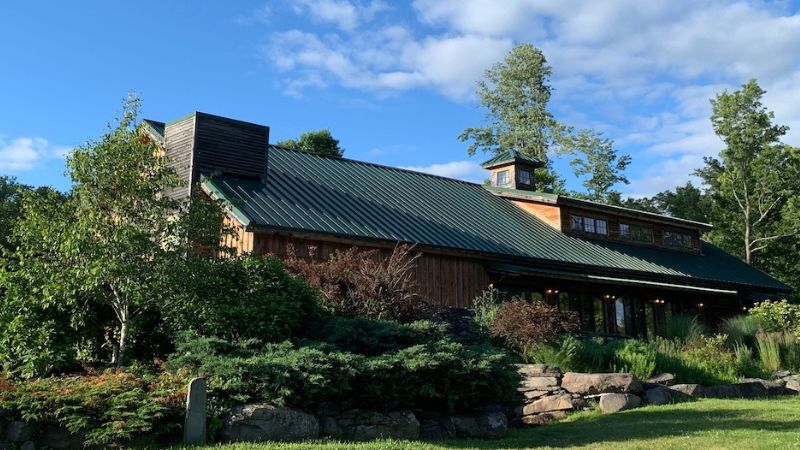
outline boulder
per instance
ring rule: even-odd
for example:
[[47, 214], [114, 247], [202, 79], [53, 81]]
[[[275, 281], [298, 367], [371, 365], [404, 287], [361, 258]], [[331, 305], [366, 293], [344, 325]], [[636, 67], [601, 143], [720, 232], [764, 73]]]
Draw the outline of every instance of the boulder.
[[83, 448], [84, 446], [85, 437], [70, 433], [64, 426], [48, 425], [41, 430], [37, 440], [40, 447], [56, 450], [63, 450]]
[[613, 413], [639, 407], [641, 404], [641, 398], [635, 394], [623, 393], [611, 393], [607, 394], [603, 394], [600, 398], [599, 404], [600, 408], [603, 413]]
[[452, 416], [452, 421], [457, 437], [464, 438], [499, 439], [506, 436], [508, 428], [508, 419], [505, 414], [498, 412], [489, 412], [476, 416]]
[[643, 393], [644, 389], [639, 381], [633, 374], [625, 373], [602, 373], [592, 374], [568, 372], [563, 377], [561, 381], [561, 387], [571, 393], [584, 394], [623, 393]]
[[293, 409], [263, 404], [249, 404], [236, 407], [224, 414], [221, 434], [224, 440], [233, 442], [288, 441], [310, 439], [318, 437], [320, 430], [319, 420], [314, 415]]
[[534, 400], [549, 394], [552, 391], [540, 390], [534, 390], [532, 391], [525, 391], [524, 390], [523, 395], [526, 401], [529, 401]]
[[785, 370], [781, 370], [774, 373], [771, 378], [774, 379], [782, 379], [790, 376], [793, 374], [789, 371]]
[[667, 387], [672, 391], [671, 394], [677, 393], [679, 397], [680, 396], [696, 397], [701, 397], [704, 389], [700, 384], [678, 384]]
[[657, 384], [666, 386], [670, 386], [675, 384], [676, 378], [674, 374], [668, 373], [664, 373], [651, 377], [645, 381], [650, 384]]
[[389, 439], [419, 439], [421, 424], [412, 411], [401, 411], [382, 413], [354, 410], [335, 417], [323, 417], [321, 426], [322, 434], [338, 438], [359, 441], [371, 440], [383, 438]]
[[785, 388], [796, 392], [800, 392], [800, 376], [794, 375], [784, 378], [785, 383]]
[[420, 433], [420, 438], [426, 440], [445, 440], [457, 438], [455, 426], [451, 417], [439, 417], [441, 418], [431, 419], [426, 421], [421, 424]]
[[781, 381], [777, 381], [767, 380], [755, 378], [748, 378], [741, 381], [744, 383], [755, 383], [759, 384], [764, 387], [767, 391], [767, 395], [772, 396], [779, 395], [783, 395], [794, 394], [795, 392], [785, 387], [785, 382]]
[[21, 421], [12, 421], [7, 424], [5, 428], [5, 439], [12, 442], [22, 442], [27, 441], [33, 436], [33, 428], [25, 422]]
[[646, 404], [651, 405], [662, 405], [666, 404], [671, 403], [672, 399], [670, 394], [670, 390], [664, 386], [657, 386], [659, 387], [650, 388], [645, 391], [644, 400]]
[[560, 377], [562, 373], [559, 367], [546, 365], [547, 364], [516, 364], [517, 370], [520, 375], [528, 377], [541, 376]]
[[518, 390], [522, 391], [535, 390], [549, 390], [558, 389], [559, 382], [557, 377], [529, 377], [523, 379], [520, 383]]
[[769, 396], [768, 388], [763, 385], [760, 381], [758, 382], [746, 382], [730, 384], [723, 384], [704, 387], [700, 396], [708, 398], [719, 398], [723, 399], [734, 398], [761, 398]]
[[545, 412], [556, 411], [572, 410], [575, 406], [573, 398], [567, 394], [563, 394], [557, 395], [543, 397], [535, 401], [524, 406], [522, 410], [522, 414], [523, 416]]
[[523, 426], [538, 426], [553, 421], [560, 420], [566, 417], [566, 411], [551, 411], [532, 415], [524, 416], [519, 420], [519, 424]]

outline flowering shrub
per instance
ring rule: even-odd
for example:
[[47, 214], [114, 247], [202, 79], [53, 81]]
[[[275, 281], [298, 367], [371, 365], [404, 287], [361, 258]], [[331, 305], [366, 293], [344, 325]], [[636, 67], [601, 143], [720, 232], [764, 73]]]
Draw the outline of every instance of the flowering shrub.
[[560, 335], [580, 331], [580, 322], [577, 313], [572, 311], [561, 311], [540, 301], [528, 302], [521, 300], [513, 300], [502, 305], [495, 315], [490, 328], [490, 332], [493, 336], [504, 339], [512, 347], [522, 351], [526, 346], [553, 343]]
[[767, 300], [756, 304], [749, 310], [749, 314], [759, 319], [765, 332], [788, 332], [796, 335], [800, 335], [800, 305], [789, 303], [786, 299], [778, 301], [771, 301]]

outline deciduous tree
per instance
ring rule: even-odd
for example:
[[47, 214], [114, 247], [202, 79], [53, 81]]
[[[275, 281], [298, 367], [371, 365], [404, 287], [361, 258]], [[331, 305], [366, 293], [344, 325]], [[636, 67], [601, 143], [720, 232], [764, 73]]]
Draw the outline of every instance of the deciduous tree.
[[328, 129], [321, 129], [323, 130], [305, 132], [300, 135], [298, 139], [289, 139], [278, 142], [277, 145], [282, 147], [328, 156], [340, 158], [344, 153], [344, 149], [341, 148], [338, 140], [334, 138]]

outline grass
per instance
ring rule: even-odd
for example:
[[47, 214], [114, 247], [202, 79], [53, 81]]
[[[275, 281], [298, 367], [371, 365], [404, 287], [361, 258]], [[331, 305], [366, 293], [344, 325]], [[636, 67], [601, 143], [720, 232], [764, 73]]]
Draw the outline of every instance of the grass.
[[757, 449], [800, 448], [800, 397], [757, 400], [705, 400], [666, 406], [654, 406], [608, 415], [593, 411], [575, 414], [563, 421], [536, 428], [512, 431], [506, 439], [495, 441], [465, 440], [436, 442], [378, 441], [359, 443], [347, 443], [328, 441], [292, 443], [241, 444], [193, 447], [192, 450], [335, 450], [346, 449], [369, 450], [400, 450], [511, 449], [541, 448], [638, 449]]

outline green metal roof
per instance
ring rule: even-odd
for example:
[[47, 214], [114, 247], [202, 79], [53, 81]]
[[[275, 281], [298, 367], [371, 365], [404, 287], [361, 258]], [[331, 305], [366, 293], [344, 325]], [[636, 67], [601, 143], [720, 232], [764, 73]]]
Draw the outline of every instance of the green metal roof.
[[163, 142], [165, 134], [165, 123], [148, 119], [143, 119], [141, 122], [144, 127], [152, 134], [162, 142]]
[[481, 166], [488, 169], [491, 168], [506, 164], [515, 163], [522, 163], [537, 167], [543, 167], [545, 163], [537, 159], [523, 155], [515, 150], [504, 150], [488, 160], [482, 163]]
[[251, 229], [301, 232], [371, 240], [408, 242], [425, 246], [477, 252], [495, 259], [601, 275], [624, 273], [625, 277], [663, 280], [702, 285], [720, 284], [756, 287], [772, 290], [789, 290], [787, 286], [707, 243], [702, 244], [703, 255], [572, 237], [562, 233], [503, 198], [489, 192], [481, 185], [412, 171], [345, 159], [333, 158], [270, 146], [265, 181], [224, 176], [202, 179], [205, 190], [231, 203], [235, 215]]

